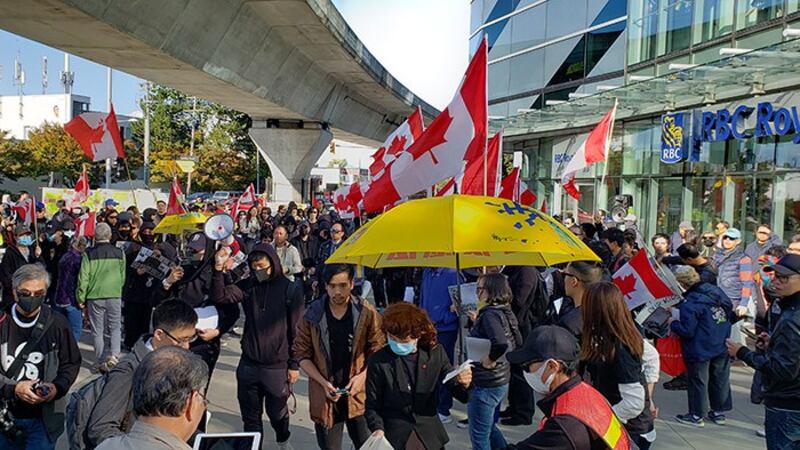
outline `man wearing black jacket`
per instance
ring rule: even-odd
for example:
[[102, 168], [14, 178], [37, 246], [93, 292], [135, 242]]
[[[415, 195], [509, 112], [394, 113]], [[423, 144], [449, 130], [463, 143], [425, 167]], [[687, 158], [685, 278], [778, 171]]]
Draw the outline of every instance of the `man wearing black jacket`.
[[255, 431], [263, 434], [262, 413], [264, 406], [272, 427], [275, 431], [279, 450], [289, 448], [289, 415], [287, 404], [290, 395], [291, 387], [299, 378], [299, 362], [295, 359], [292, 351], [297, 323], [304, 314], [304, 301], [302, 289], [285, 277], [276, 251], [270, 244], [256, 244], [248, 258], [252, 275], [234, 284], [226, 284], [226, 275], [222, 272], [226, 257], [220, 257], [215, 261], [213, 284], [214, 296], [219, 302], [234, 305], [242, 302], [245, 315], [245, 321], [242, 339], [242, 355], [236, 374], [238, 399], [245, 431]]
[[209, 367], [209, 382], [221, 350], [221, 336], [231, 330], [239, 317], [239, 309], [237, 304], [221, 304], [211, 294], [211, 290], [215, 257], [214, 253], [216, 242], [206, 238], [201, 231], [190, 236], [187, 246], [190, 256], [190, 261], [182, 265], [167, 278], [161, 284], [154, 294], [154, 305], [164, 299], [169, 298], [180, 299], [196, 309], [211, 306], [215, 307], [218, 317], [218, 324], [216, 328], [198, 329], [198, 339], [191, 344], [190, 351], [201, 357]]
[[765, 430], [768, 449], [796, 449], [800, 444], [800, 279], [800, 255], [789, 254], [780, 259], [777, 264], [764, 269], [765, 272], [774, 272], [772, 287], [779, 300], [781, 315], [772, 334], [762, 333], [756, 344], [764, 352], [754, 352], [728, 338], [727, 343], [729, 354], [743, 361], [762, 375], [763, 396], [765, 408]]
[[[544, 321], [549, 301], [543, 279], [537, 268], [530, 266], [507, 266], [503, 272], [507, 276], [513, 295], [511, 306], [518, 322], [523, 341], [529, 333]], [[535, 409], [533, 391], [525, 380], [522, 366], [512, 364], [508, 398], [509, 405], [507, 409], [501, 412], [502, 424], [510, 426], [525, 425], [531, 425]]]
[[69, 324], [64, 316], [53, 312], [44, 302], [50, 279], [44, 267], [38, 264], [31, 264], [20, 267], [12, 276], [12, 285], [15, 304], [8, 313], [0, 313], [0, 400], [9, 403], [16, 425], [22, 433], [23, 439], [12, 440], [6, 435], [0, 432], [0, 449], [10, 449], [34, 448], [39, 449], [54, 449], [57, 440], [64, 430], [64, 398], [77, 377], [81, 362], [81, 356]]

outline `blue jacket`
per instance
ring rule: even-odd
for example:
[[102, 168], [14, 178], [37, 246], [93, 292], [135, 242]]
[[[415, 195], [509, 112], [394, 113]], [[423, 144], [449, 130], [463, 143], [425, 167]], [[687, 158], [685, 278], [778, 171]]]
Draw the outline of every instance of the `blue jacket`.
[[[453, 269], [439, 268], [426, 268], [423, 273], [420, 292], [420, 307], [426, 311], [436, 328], [437, 332], [444, 332], [457, 331], [458, 327], [458, 316], [449, 309], [452, 303], [448, 288], [450, 286], [457, 285], [457, 271]], [[460, 282], [464, 282], [463, 276]]]
[[699, 282], [686, 291], [684, 301], [680, 306], [680, 320], [672, 322], [671, 330], [681, 338], [685, 362], [700, 362], [709, 360], [727, 352], [725, 341], [729, 336], [731, 328], [731, 320], [733, 307], [730, 298], [718, 287], [709, 283]]

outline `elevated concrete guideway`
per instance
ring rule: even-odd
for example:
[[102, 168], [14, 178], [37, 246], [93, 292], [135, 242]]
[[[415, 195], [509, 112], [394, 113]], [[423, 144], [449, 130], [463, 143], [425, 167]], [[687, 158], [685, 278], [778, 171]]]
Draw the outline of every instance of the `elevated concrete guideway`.
[[[0, 5], [0, 28], [148, 80], [178, 89], [187, 94], [207, 99], [249, 114], [255, 120], [252, 136], [276, 176], [276, 197], [298, 197], [302, 177], [306, 177], [332, 137], [367, 145], [378, 145], [418, 104], [427, 118], [433, 118], [439, 111], [420, 99], [392, 77], [365, 47], [329, 0], [1, 0]], [[302, 136], [294, 141], [292, 134]]]

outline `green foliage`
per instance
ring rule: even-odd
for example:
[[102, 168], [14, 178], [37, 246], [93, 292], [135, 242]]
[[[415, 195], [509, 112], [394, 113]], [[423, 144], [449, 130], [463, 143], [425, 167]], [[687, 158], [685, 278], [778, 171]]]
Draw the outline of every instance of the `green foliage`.
[[342, 168], [346, 168], [348, 165], [348, 161], [345, 159], [330, 159], [328, 163], [328, 167], [331, 168], [335, 167]]

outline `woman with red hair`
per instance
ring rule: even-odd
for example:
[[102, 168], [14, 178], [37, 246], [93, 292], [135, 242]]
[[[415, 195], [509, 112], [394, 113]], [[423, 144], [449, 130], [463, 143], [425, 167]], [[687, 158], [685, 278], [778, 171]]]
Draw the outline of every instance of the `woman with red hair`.
[[449, 388], [454, 397], [465, 403], [468, 399], [467, 390], [472, 380], [471, 369], [467, 369], [443, 384], [444, 377], [452, 368], [444, 349], [436, 342], [436, 331], [426, 312], [411, 304], [398, 302], [388, 307], [383, 316], [382, 331], [386, 334], [388, 345], [370, 357], [367, 367], [366, 390], [367, 394], [365, 415], [370, 429], [375, 436], [385, 436], [394, 449], [441, 449], [450, 440], [437, 414], [438, 389]]

